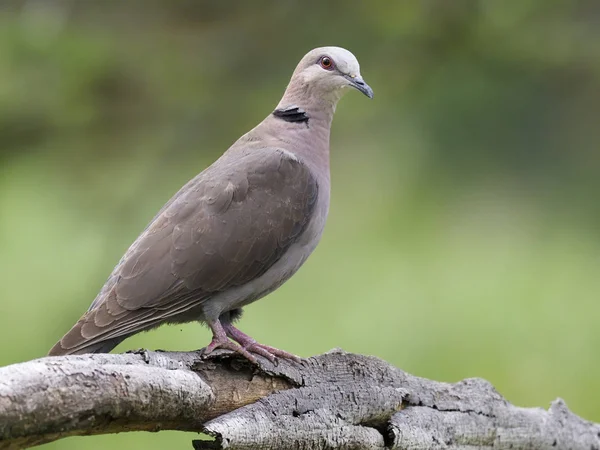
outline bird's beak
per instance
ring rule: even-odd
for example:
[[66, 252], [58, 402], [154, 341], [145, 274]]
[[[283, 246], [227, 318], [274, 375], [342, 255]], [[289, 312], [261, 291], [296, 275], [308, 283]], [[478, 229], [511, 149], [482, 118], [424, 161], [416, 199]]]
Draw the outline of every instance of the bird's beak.
[[353, 76], [347, 75], [346, 77], [350, 83], [350, 85], [358, 90], [371, 99], [372, 99], [374, 94], [372, 89], [364, 80], [360, 75]]

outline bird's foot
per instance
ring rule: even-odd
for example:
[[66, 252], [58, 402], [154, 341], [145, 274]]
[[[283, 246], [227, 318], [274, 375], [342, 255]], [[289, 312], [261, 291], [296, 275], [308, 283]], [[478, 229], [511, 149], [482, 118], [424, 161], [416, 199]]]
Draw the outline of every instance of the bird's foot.
[[236, 328], [230, 323], [223, 325], [227, 336], [235, 341], [244, 349], [249, 352], [260, 355], [268, 359], [272, 362], [275, 362], [277, 357], [285, 359], [289, 359], [299, 363], [301, 362], [301, 358], [295, 355], [285, 351], [272, 347], [266, 345], [260, 344], [254, 339]]
[[280, 358], [292, 360], [298, 363], [301, 363], [301, 358], [291, 353], [269, 346], [258, 343], [256, 341], [243, 345], [242, 347], [253, 353], [259, 354], [265, 357], [271, 361], [271, 362], [275, 362], [276, 358]]
[[254, 364], [257, 364], [257, 361], [254, 355], [237, 343], [233, 342], [226, 337], [220, 337], [214, 336], [210, 344], [204, 348], [202, 352], [202, 356], [207, 356], [211, 354], [214, 350], [219, 349], [223, 349], [230, 350], [237, 353], [241, 355], [247, 359]]

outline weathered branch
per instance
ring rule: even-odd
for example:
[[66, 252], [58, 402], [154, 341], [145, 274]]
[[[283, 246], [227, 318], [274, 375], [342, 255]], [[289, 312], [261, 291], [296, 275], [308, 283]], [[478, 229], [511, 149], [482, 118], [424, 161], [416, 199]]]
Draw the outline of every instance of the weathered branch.
[[46, 358], [0, 368], [0, 449], [19, 449], [70, 436], [140, 430], [155, 431], [166, 429], [204, 432], [215, 437], [217, 441], [194, 441], [194, 448], [279, 449], [395, 448], [402, 449], [455, 449], [478, 448], [503, 449], [546, 449], [600, 450], [600, 425], [585, 421], [570, 412], [561, 400], [555, 401], [549, 410], [515, 407], [502, 398], [488, 382], [478, 379], [468, 379], [452, 385], [412, 376], [376, 358], [333, 351], [298, 364], [282, 361], [276, 366], [262, 360], [260, 368], [225, 353], [204, 361], [197, 352], [177, 353], [139, 351], [120, 355], [92, 355]]

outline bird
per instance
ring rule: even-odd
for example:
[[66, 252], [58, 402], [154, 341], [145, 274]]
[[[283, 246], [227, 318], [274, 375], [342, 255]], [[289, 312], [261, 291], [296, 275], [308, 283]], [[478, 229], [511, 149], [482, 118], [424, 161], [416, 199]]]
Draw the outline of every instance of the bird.
[[276, 290], [296, 272], [316, 247], [322, 236], [330, 205], [330, 170], [329, 153], [331, 124], [338, 100], [352, 88], [373, 99], [373, 91], [361, 75], [357, 58], [345, 48], [331, 46], [312, 49], [300, 60], [278, 105], [262, 122], [238, 139], [221, 157], [182, 187], [162, 208], [121, 258], [87, 311], [49, 352], [49, 356], [92, 353], [107, 353], [128, 337], [166, 323], [177, 324], [197, 321], [208, 325], [212, 332], [212, 341], [201, 351], [204, 358], [217, 349], [231, 350], [256, 364], [256, 354], [275, 362], [279, 358], [299, 360], [296, 355], [259, 343], [233, 325], [241, 316], [242, 308]]

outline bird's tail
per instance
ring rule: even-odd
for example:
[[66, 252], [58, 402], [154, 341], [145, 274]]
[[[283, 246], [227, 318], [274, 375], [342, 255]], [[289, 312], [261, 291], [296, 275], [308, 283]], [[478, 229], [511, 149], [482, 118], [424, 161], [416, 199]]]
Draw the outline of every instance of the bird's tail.
[[80, 320], [63, 338], [50, 349], [48, 356], [73, 355], [91, 353], [107, 353], [129, 336], [118, 336], [106, 339], [87, 339], [82, 335], [81, 330], [82, 320]]
[[107, 341], [87, 344], [71, 349], [65, 348], [62, 346], [60, 341], [49, 350], [48, 355], [49, 356], [72, 355], [98, 353], [108, 353], [124, 340], [124, 338], [115, 338]]

